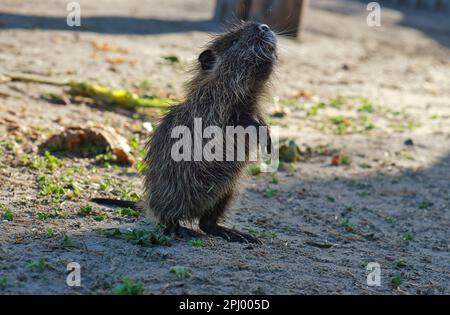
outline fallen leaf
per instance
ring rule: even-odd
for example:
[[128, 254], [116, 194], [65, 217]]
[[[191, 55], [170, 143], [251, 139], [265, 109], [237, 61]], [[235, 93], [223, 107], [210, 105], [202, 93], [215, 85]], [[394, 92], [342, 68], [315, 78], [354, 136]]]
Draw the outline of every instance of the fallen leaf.
[[341, 154], [342, 153], [336, 153], [332, 158], [331, 164], [334, 166], [344, 165], [348, 165], [347, 166], [351, 164], [351, 160], [349, 156]]
[[332, 157], [331, 165], [332, 164], [333, 166], [337, 166], [341, 165], [341, 155], [342, 154], [338, 153], [336, 154]]
[[134, 93], [126, 90], [113, 90], [101, 85], [87, 82], [81, 82], [71, 81], [68, 83], [69, 87], [68, 93], [75, 97], [85, 97], [91, 99], [99, 104], [110, 105], [115, 105], [120, 107], [133, 109], [139, 107], [145, 107], [168, 108], [168, 107], [172, 101], [171, 99], [155, 97], [156, 96], [147, 96], [140, 97]]
[[312, 92], [301, 89], [300, 89], [296, 91], [295, 91], [293, 95], [295, 97], [299, 98], [303, 98], [310, 99], [313, 95], [313, 93]]
[[110, 43], [104, 42], [92, 42], [93, 48], [99, 51], [107, 51], [123, 53], [128, 53], [128, 49], [126, 48], [121, 47], [109, 44]]
[[111, 64], [116, 65], [121, 64], [127, 61], [126, 60], [126, 59], [122, 57], [107, 57], [106, 60], [108, 62]]
[[118, 162], [133, 165], [135, 161], [134, 157], [131, 154], [131, 149], [126, 139], [120, 135], [111, 127], [99, 126], [70, 126], [58, 134], [54, 135], [41, 145], [44, 148], [48, 148], [68, 151], [71, 152], [75, 151], [85, 145], [92, 145], [101, 146], [105, 151], [109, 149], [116, 155]]

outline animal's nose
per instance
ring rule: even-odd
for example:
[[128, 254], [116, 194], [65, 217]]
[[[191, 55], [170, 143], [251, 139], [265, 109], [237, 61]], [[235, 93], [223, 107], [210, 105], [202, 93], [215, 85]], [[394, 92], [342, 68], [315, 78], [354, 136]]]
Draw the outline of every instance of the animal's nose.
[[270, 31], [270, 29], [268, 25], [266, 24], [260, 24], [259, 26], [258, 24], [258, 28], [261, 30], [259, 31], [266, 32]]

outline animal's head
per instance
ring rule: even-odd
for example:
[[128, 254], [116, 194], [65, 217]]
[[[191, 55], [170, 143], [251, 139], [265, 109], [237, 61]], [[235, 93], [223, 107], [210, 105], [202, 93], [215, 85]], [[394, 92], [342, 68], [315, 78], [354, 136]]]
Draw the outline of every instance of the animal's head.
[[198, 60], [201, 69], [202, 75], [215, 77], [218, 79], [229, 80], [238, 84], [251, 85], [259, 82], [264, 83], [271, 73], [277, 58], [276, 52], [277, 40], [276, 36], [272, 30], [265, 24], [254, 22], [246, 22], [235, 26], [228, 31], [215, 37], [207, 46], [205, 50], [199, 55]]

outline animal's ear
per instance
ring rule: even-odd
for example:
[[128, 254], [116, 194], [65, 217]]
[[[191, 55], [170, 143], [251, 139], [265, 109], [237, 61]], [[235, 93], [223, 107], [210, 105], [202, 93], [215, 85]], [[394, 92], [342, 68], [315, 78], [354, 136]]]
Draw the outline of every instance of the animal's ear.
[[214, 65], [215, 59], [214, 53], [210, 50], [209, 49], [204, 51], [199, 55], [198, 59], [201, 65], [201, 67], [203, 70], [207, 70], [212, 69]]

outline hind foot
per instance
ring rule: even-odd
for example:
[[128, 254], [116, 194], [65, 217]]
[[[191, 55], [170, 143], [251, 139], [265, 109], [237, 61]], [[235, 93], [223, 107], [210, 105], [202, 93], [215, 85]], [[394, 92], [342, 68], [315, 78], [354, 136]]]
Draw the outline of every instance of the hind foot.
[[197, 238], [201, 236], [200, 233], [194, 231], [190, 229], [183, 227], [179, 225], [167, 225], [163, 232], [163, 234], [167, 236], [172, 237], [179, 239], [188, 240], [193, 238]]
[[249, 234], [244, 233], [233, 229], [226, 228], [222, 226], [215, 224], [210, 225], [200, 224], [200, 229], [207, 234], [221, 237], [226, 240], [230, 242], [250, 243], [261, 244], [263, 243], [258, 239]]

